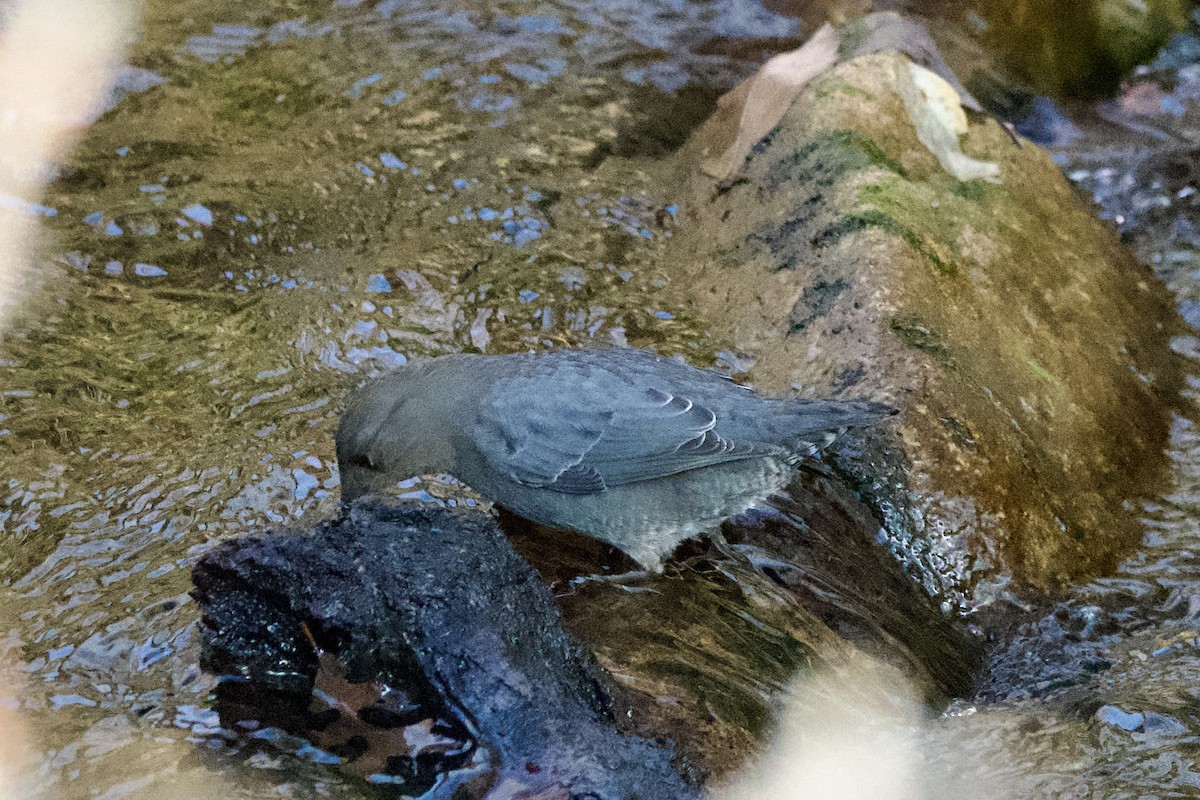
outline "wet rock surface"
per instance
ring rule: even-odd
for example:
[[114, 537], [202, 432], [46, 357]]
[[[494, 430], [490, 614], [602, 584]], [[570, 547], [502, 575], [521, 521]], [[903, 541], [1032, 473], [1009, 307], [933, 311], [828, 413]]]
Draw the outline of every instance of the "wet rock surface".
[[1189, 361], [1185, 406], [1173, 420], [1168, 455], [1174, 472], [1170, 490], [1140, 508], [1145, 531], [1140, 547], [1111, 574], [1074, 587], [1062, 601], [997, 636], [979, 696], [991, 706], [974, 724], [973, 741], [1016, 738], [997, 729], [975, 739], [1006, 708], [1023, 711], [1021, 743], [1032, 754], [1065, 740], [1077, 740], [1078, 767], [1069, 778], [1042, 779], [1030, 790], [1056, 798], [1088, 793], [1110, 797], [1136, 797], [1150, 790], [1160, 796], [1185, 796], [1196, 792], [1195, 749], [1198, 739], [1193, 690], [1200, 675], [1200, 641], [1197, 637], [1200, 575], [1196, 544], [1200, 539], [1200, 475], [1194, 405], [1197, 399], [1195, 302], [1200, 262], [1200, 241], [1195, 234], [1200, 217], [1192, 151], [1200, 124], [1200, 48], [1196, 47], [1200, 18], [1194, 18], [1190, 34], [1176, 38], [1124, 84], [1118, 96], [1090, 108], [1068, 103], [1055, 112], [1073, 128], [1072, 136], [1051, 136], [1048, 146], [1070, 180], [1094, 200], [1099, 217], [1113, 222], [1126, 242], [1169, 289], [1188, 327], [1171, 339], [1171, 346]]
[[[541, 574], [516, 555], [486, 516], [455, 514], [409, 502], [396, 506], [363, 501], [347, 521], [319, 526], [315, 531], [234, 540], [204, 557], [194, 574], [203, 615], [205, 670], [250, 679], [222, 684], [218, 706], [225, 729], [276, 724], [341, 760], [344, 769], [378, 783], [395, 774], [407, 781], [406, 792], [460, 769], [479, 773], [491, 748], [493, 765], [536, 764], [540, 774], [569, 774], [581, 748], [609, 748], [666, 763], [668, 752], [644, 745], [644, 740], [670, 743], [685, 774], [705, 783], [738, 770], [768, 735], [781, 696], [794, 676], [819, 667], [842, 692], [852, 692], [860, 672], [844, 674], [867, 653], [896, 684], [914, 687], [935, 706], [970, 693], [979, 663], [979, 643], [900, 570], [873, 533], [880, 523], [837, 475], [806, 472], [761, 509], [727, 523], [719, 540], [685, 542], [661, 574], [624, 573], [634, 565], [618, 551], [586, 537], [553, 531], [502, 513], [502, 528]], [[386, 703], [377, 697], [313, 708], [309, 696], [363, 694], [347, 685], [386, 685], [417, 704], [407, 713], [462, 744], [438, 749], [434, 757], [342, 723], [328, 732], [330, 707], [353, 706], [364, 722]], [[647, 767], [601, 757], [593, 766], [606, 780], [643, 779]], [[537, 688], [519, 697], [520, 709], [496, 713], [495, 683]], [[558, 722], [575, 720], [584, 744], [560, 748], [554, 736]], [[519, 653], [494, 653], [495, 639], [518, 642]], [[273, 706], [281, 697], [292, 710], [283, 723]], [[382, 763], [379, 748], [393, 747], [379, 772], [363, 766]], [[426, 608], [432, 598], [448, 607], [432, 615]], [[484, 753], [472, 753], [471, 739], [481, 741]]]
[[982, 662], [981, 640], [962, 620], [941, 608], [886, 548], [878, 518], [853, 488], [853, 479], [846, 475], [804, 472], [782, 493], [771, 498], [758, 513], [749, 514], [724, 526], [726, 538], [768, 577], [790, 591], [801, 605], [857, 649], [901, 671], [932, 707], [940, 707], [953, 698], [971, 696]]
[[936, 707], [971, 693], [982, 655], [978, 639], [959, 621], [945, 614], [917, 584], [904, 574], [877, 538], [880, 521], [839, 475], [805, 472], [760, 508], [725, 523], [715, 540], [694, 540], [681, 545], [660, 575], [595, 575], [600, 571], [623, 573], [633, 565], [616, 551], [584, 537], [548, 530], [505, 515], [500, 520], [517, 550], [534, 564], [555, 591], [565, 624], [613, 675], [632, 730], [650, 738], [667, 736], [707, 782], [737, 770], [763, 745], [786, 688], [795, 677], [818, 669], [843, 691], [853, 693], [861, 672], [846, 673], [846, 664], [860, 663], [865, 654], [881, 663], [880, 671]]
[[[306, 532], [282, 533], [233, 541], [208, 554], [195, 568], [196, 596], [201, 605], [205, 668], [257, 684], [271, 697], [290, 694], [307, 701], [317, 673], [317, 647], [336, 655], [350, 683], [388, 682], [432, 705], [443, 704], [484, 753], [469, 759], [469, 750], [426, 766], [426, 771], [449, 771], [436, 796], [450, 797], [445, 782], [463, 786], [464, 796], [483, 796], [487, 790], [551, 797], [680, 798], [698, 796], [672, 766], [669, 747], [617, 732], [604, 674], [560, 626], [555, 603], [535, 572], [515, 554], [497, 527], [485, 515], [363, 501], [355, 505], [347, 519]], [[382, 727], [381, 711], [370, 716]], [[465, 775], [450, 770], [471, 766]], [[413, 788], [395, 780], [410, 795]]]
[[[832, 477], [803, 476], [765, 508], [725, 525], [725, 541], [685, 543], [660, 574], [596, 575], [598, 569], [621, 574], [633, 565], [619, 552], [584, 537], [545, 529], [505, 514], [500, 519], [516, 549], [542, 571], [532, 571], [483, 514], [456, 514], [411, 503], [388, 505], [364, 501], [347, 522], [325, 524], [312, 531], [235, 540], [208, 554], [195, 569], [196, 594], [203, 611], [204, 669], [244, 679], [223, 683], [218, 705], [225, 729], [276, 724], [341, 761], [343, 769], [377, 783], [405, 778], [408, 792], [456, 769], [480, 773], [490, 750], [492, 765], [536, 764], [540, 775], [571, 774], [573, 760], [590, 747], [627, 754], [639, 767], [612, 757], [595, 759], [587, 778], [640, 781], [657, 762], [664, 770], [670, 753], [644, 742], [666, 742], [680, 757], [674, 765], [702, 783], [737, 770], [762, 743], [784, 689], [796, 673], [819, 667], [850, 692], [855, 678], [838, 676], [864, 652], [890, 666], [885, 672], [922, 692], [934, 705], [969, 692], [978, 663], [978, 646], [962, 627], [945, 616], [874, 540], [869, 510]], [[405, 713], [463, 744], [424, 753], [343, 723], [327, 732], [330, 709], [352, 705], [361, 721], [376, 716], [384, 695], [399, 691], [417, 705]], [[313, 706], [309, 695], [359, 696], [370, 685], [391, 687], [360, 701]], [[497, 712], [497, 682], [526, 692], [505, 712]], [[560, 748], [558, 724], [573, 727], [584, 743]], [[497, 652], [497, 639], [518, 643], [516, 652]]]
[[1180, 379], [1180, 365], [1167, 342], [1176, 322], [1165, 290], [1082, 205], [1045, 152], [1016, 143], [990, 118], [974, 121], [963, 140], [967, 156], [999, 165], [999, 183], [955, 180], [919, 142], [901, 93], [908, 62], [896, 54], [879, 54], [843, 63], [809, 83], [783, 120], [753, 151], [735, 180], [717, 186], [689, 166], [728, 137], [719, 127], [703, 127], [680, 160], [691, 180], [693, 237], [677, 244], [671, 263], [696, 286], [694, 309], [755, 362], [747, 377], [762, 389], [871, 395], [905, 409], [894, 440], [870, 445], [857, 466], [885, 517], [891, 546], [933, 594], [962, 609], [986, 603], [1008, 590], [1048, 590], [1110, 569], [1137, 544], [1140, 526], [1130, 499], [1152, 493], [1165, 473], [1162, 452]]

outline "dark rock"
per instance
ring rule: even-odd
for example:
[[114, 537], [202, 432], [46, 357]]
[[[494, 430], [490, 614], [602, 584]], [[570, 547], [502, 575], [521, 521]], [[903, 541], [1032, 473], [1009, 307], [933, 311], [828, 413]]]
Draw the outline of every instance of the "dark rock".
[[1031, 102], [1028, 114], [1019, 122], [1015, 124], [1016, 131], [1037, 144], [1045, 146], [1066, 146], [1080, 137], [1080, 131], [1074, 124], [1059, 108], [1052, 99], [1042, 96], [1036, 96]]
[[[336, 654], [348, 681], [400, 684], [409, 697], [422, 697], [425, 705], [441, 704], [476, 743], [475, 763], [487, 762], [483, 778], [459, 774], [438, 786], [457, 785], [470, 796], [483, 796], [481, 787], [505, 785], [508, 790], [553, 796], [679, 800], [698, 795], [671, 765], [672, 750], [616, 731], [610, 710], [606, 675], [561, 628], [558, 610], [538, 574], [515, 553], [493, 522], [483, 514], [460, 514], [408, 504], [360, 501], [343, 520], [318, 526], [315, 530], [253, 537], [228, 542], [205, 556], [194, 571], [195, 596], [203, 608], [204, 667], [307, 700], [316, 674], [319, 648]], [[410, 759], [406, 769], [445, 770], [465, 764], [464, 758], [442, 759], [440, 751], [427, 750]], [[361, 752], [360, 741], [346, 746]]]

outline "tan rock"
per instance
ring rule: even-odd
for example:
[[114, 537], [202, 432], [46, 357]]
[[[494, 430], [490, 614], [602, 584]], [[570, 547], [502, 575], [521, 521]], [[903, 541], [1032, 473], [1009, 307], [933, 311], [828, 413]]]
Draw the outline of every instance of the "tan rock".
[[692, 222], [682, 228], [670, 259], [695, 289], [695, 311], [757, 361], [750, 378], [763, 389], [781, 391], [799, 383], [804, 394], [869, 394], [905, 409], [890, 441], [873, 445], [859, 467], [893, 538], [893, 547], [923, 573], [928, 587], [959, 603], [986, 599], [1013, 578], [1024, 588], [1047, 589], [1109, 570], [1141, 540], [1136, 503], [1157, 481], [1180, 371], [1167, 342], [1177, 318], [1165, 291], [1076, 196], [1046, 153], [1027, 143], [1017, 146], [994, 120], [972, 120], [960, 142], [965, 158], [998, 165], [1000, 184], [952, 178], [919, 139], [902, 99], [910, 62], [894, 52], [848, 60], [809, 82], [777, 127], [755, 146], [735, 182], [721, 186], [694, 167], [729, 145], [717, 125], [702, 127], [679, 158], [689, 174]]

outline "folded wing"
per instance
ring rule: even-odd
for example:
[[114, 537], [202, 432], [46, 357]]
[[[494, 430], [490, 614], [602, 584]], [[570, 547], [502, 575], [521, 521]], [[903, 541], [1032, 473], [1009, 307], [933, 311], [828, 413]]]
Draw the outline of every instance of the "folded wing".
[[473, 433], [478, 448], [493, 469], [522, 484], [573, 494], [597, 493], [611, 486], [656, 479], [711, 465], [784, 452], [781, 448], [759, 442], [733, 441], [720, 435], [715, 412], [692, 400], [648, 385], [628, 382], [610, 374], [561, 369], [553, 376], [519, 377], [508, 380], [493, 393]]

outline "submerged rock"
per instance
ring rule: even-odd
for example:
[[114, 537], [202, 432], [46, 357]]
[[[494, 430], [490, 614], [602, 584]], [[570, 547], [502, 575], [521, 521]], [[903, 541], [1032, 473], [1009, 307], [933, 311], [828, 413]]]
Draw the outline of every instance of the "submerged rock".
[[819, 674], [843, 692], [857, 692], [861, 662], [874, 659], [877, 672], [935, 707], [971, 692], [981, 655], [978, 641], [898, 570], [895, 560], [876, 542], [877, 518], [836, 476], [803, 471], [791, 485], [759, 509], [724, 524], [718, 540], [686, 543], [659, 575], [624, 576], [619, 580], [585, 578], [603, 565], [615, 573], [632, 565], [611, 547], [607, 556], [595, 540], [501, 518], [516, 547], [557, 587], [565, 626], [592, 650], [620, 687], [615, 695], [631, 730], [647, 737], [667, 736], [702, 776], [722, 776], [740, 767], [762, 744], [790, 681]]
[[782, 120], [753, 150], [735, 179], [718, 185], [694, 166], [726, 146], [729, 134], [719, 126], [701, 128], [679, 159], [692, 185], [691, 221], [677, 236], [671, 267], [695, 287], [695, 312], [756, 362], [748, 377], [764, 391], [800, 386], [803, 394], [867, 394], [905, 409], [894, 441], [868, 443], [861, 460], [849, 465], [886, 519], [890, 546], [933, 593], [952, 605], [970, 607], [993, 598], [1014, 580], [1024, 589], [1048, 590], [1111, 569], [1140, 539], [1135, 499], [1152, 490], [1163, 471], [1162, 451], [1180, 376], [1167, 339], [1177, 320], [1163, 287], [1078, 200], [1045, 151], [1016, 143], [993, 119], [974, 119], [960, 142], [967, 156], [999, 166], [998, 183], [953, 179], [921, 143], [903, 97], [910, 62], [896, 53], [880, 53], [845, 62], [811, 80]]

